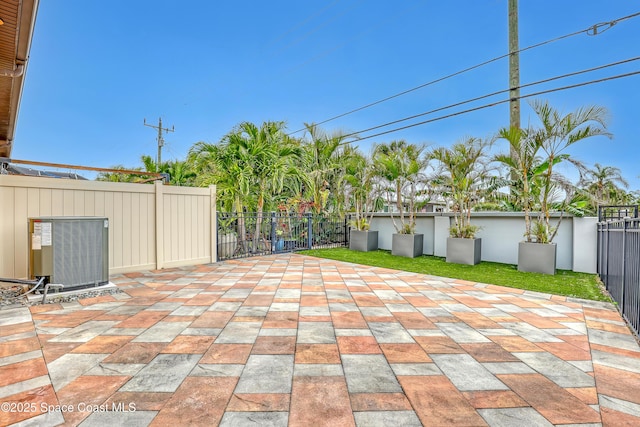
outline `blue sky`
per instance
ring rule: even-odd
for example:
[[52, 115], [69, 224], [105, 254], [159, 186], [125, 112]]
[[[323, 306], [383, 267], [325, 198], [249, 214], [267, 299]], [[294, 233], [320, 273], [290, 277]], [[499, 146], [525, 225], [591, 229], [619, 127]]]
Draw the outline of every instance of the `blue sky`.
[[[160, 116], [165, 126], [175, 126], [175, 132], [166, 134], [162, 160], [183, 159], [191, 146], [198, 141], [216, 142], [241, 121], [285, 120], [290, 131], [299, 130], [305, 122], [317, 122], [508, 53], [507, 0], [392, 1], [372, 0], [255, 0], [213, 1], [114, 0], [107, 2], [79, 0], [40, 1], [12, 158], [101, 167], [117, 165], [139, 167], [141, 154], [156, 155], [156, 131], [143, 125], [143, 119], [155, 124]], [[638, 161], [640, 150], [640, 75], [540, 96], [565, 113], [588, 104], [600, 104], [610, 111], [609, 129], [614, 139], [595, 138], [571, 147], [570, 154], [588, 164], [598, 163], [619, 167], [634, 189], [640, 188]], [[508, 88], [508, 62], [504, 59], [322, 125], [323, 129], [353, 132]], [[521, 53], [521, 84], [640, 56], [640, 16], [620, 22], [597, 37], [581, 34]], [[639, 0], [521, 0], [519, 8], [520, 48], [526, 47], [639, 12]], [[466, 136], [489, 137], [508, 123], [508, 104], [501, 105], [362, 141], [359, 148], [368, 151], [372, 143], [401, 139], [433, 146], [448, 145]], [[522, 90], [523, 94], [640, 70], [640, 60], [627, 64]], [[536, 122], [532, 110], [522, 101], [522, 123]], [[446, 112], [452, 112], [507, 98], [504, 94]]]

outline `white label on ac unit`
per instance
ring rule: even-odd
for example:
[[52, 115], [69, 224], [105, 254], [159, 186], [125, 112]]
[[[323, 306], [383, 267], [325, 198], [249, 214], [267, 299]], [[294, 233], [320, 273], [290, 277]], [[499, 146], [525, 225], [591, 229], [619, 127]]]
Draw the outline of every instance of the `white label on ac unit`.
[[41, 236], [35, 233], [33, 233], [32, 236], [32, 245], [31, 243], [32, 250], [41, 250]]
[[46, 223], [41, 223], [42, 225], [41, 240], [41, 245], [44, 246], [51, 246], [52, 244], [52, 223], [48, 223], [44, 222]]
[[109, 226], [109, 221], [110, 220], [106, 219], [104, 221], [104, 228], [108, 228]]

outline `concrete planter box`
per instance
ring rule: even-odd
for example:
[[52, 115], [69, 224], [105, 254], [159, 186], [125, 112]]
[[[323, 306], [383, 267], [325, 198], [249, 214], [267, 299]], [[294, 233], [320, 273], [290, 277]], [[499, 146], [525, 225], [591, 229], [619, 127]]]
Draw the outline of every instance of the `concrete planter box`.
[[534, 272], [554, 275], [556, 268], [556, 255], [557, 247], [555, 243], [550, 244], [546, 244], [523, 242], [519, 242], [518, 261], [518, 271], [529, 272]]
[[364, 251], [362, 252], [374, 251], [378, 249], [378, 231], [364, 230], [350, 230], [349, 243], [349, 249], [357, 251]]
[[392, 255], [414, 258], [423, 254], [423, 242], [424, 234], [393, 234], [392, 239]]
[[481, 262], [481, 238], [476, 238], [472, 239], [468, 238], [455, 238], [449, 237], [447, 239], [446, 258], [446, 262], [460, 264], [475, 265]]

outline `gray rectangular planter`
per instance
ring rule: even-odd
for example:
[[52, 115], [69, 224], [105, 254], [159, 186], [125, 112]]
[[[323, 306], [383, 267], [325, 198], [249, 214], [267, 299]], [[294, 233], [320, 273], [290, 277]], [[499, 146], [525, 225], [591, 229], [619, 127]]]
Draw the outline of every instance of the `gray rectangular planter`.
[[357, 251], [364, 251], [362, 252], [374, 251], [378, 249], [378, 231], [364, 230], [350, 230], [349, 245], [349, 249]]
[[393, 234], [392, 239], [392, 255], [414, 258], [423, 254], [423, 234]]
[[554, 275], [556, 268], [556, 250], [557, 248], [555, 243], [549, 244], [523, 242], [519, 242], [518, 261], [518, 271], [529, 272], [534, 272]]
[[447, 239], [446, 258], [446, 262], [460, 264], [475, 265], [481, 262], [481, 238], [476, 238], [472, 239], [468, 238], [455, 238], [449, 237]]

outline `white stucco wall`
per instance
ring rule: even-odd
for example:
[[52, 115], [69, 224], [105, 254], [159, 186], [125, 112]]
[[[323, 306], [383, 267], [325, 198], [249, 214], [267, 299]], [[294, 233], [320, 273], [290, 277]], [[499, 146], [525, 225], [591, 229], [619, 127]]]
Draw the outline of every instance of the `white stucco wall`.
[[[517, 265], [518, 245], [523, 239], [525, 228], [523, 213], [500, 212], [479, 212], [472, 214], [472, 223], [481, 227], [476, 236], [482, 238], [482, 260]], [[565, 215], [562, 219], [559, 230], [553, 242], [557, 244], [557, 269], [591, 273], [596, 273], [597, 237], [597, 218], [575, 218]], [[446, 239], [448, 235], [448, 229], [453, 220], [453, 213], [419, 213], [417, 217], [416, 231], [424, 234], [424, 251], [425, 255], [446, 256]], [[390, 250], [392, 235], [395, 231], [389, 213], [375, 215], [371, 223], [371, 230], [379, 230], [379, 248]], [[560, 214], [553, 214], [552, 225], [557, 224]]]
[[[491, 213], [477, 213], [472, 216], [472, 223], [482, 227], [476, 236], [482, 239], [482, 260], [510, 264], [518, 264], [518, 243], [524, 240], [525, 225], [524, 220], [524, 215], [520, 213]], [[558, 232], [554, 240], [557, 246], [556, 264], [558, 269], [571, 270], [573, 261], [573, 240], [572, 217], [563, 217]], [[552, 225], [556, 224], [559, 218], [559, 216], [552, 219]], [[594, 225], [594, 236], [596, 231]]]

